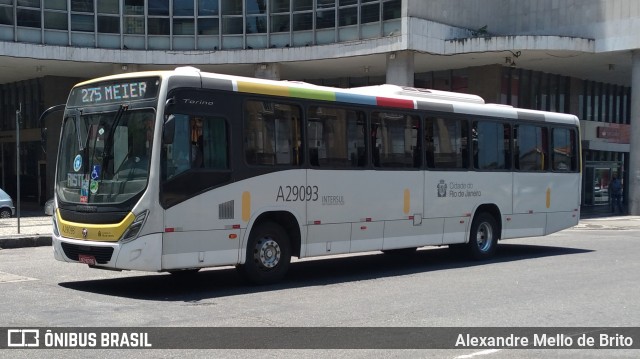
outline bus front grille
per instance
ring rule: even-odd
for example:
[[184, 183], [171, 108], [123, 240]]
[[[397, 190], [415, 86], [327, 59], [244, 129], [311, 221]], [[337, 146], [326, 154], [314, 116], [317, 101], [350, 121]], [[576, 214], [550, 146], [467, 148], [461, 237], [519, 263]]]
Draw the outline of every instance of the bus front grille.
[[80, 245], [71, 244], [62, 242], [61, 244], [66, 256], [72, 260], [79, 261], [79, 254], [94, 256], [97, 264], [104, 264], [108, 263], [111, 259], [114, 249], [110, 247], [99, 247]]

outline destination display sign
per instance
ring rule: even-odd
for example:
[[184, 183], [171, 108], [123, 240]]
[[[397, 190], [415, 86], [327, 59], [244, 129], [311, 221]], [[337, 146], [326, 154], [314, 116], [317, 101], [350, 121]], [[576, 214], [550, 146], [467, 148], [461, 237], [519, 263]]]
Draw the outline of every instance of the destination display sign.
[[67, 107], [80, 107], [90, 105], [95, 105], [127, 102], [151, 99], [157, 97], [160, 81], [156, 76], [152, 78], [131, 78], [101, 83], [97, 83], [74, 88], [70, 94]]

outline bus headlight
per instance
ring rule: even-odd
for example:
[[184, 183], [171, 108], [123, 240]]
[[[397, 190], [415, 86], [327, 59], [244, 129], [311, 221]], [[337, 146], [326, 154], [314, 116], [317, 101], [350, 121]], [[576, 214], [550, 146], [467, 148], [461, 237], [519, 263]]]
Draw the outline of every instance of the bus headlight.
[[120, 239], [120, 242], [125, 243], [129, 242], [137, 238], [140, 231], [143, 227], [148, 214], [148, 210], [143, 211], [143, 212], [136, 216], [134, 221], [128, 228], [124, 233]]

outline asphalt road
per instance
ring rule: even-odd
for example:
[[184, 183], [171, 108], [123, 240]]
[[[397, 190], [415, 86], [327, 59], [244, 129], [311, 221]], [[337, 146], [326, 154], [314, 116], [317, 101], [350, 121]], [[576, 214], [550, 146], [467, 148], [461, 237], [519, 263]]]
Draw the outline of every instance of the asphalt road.
[[[168, 274], [104, 271], [54, 261], [51, 247], [0, 250], [0, 327], [74, 327], [78, 326], [141, 327], [175, 326], [228, 327], [594, 327], [638, 327], [640, 322], [640, 264], [638, 258], [639, 223], [622, 219], [609, 221], [586, 221], [576, 228], [541, 238], [529, 238], [502, 242], [495, 259], [481, 263], [453, 258], [445, 248], [424, 249], [409, 257], [396, 257], [377, 253], [298, 261], [292, 265], [288, 278], [281, 284], [264, 287], [246, 286], [232, 268], [206, 270], [189, 279], [176, 278]], [[572, 358], [639, 357], [639, 350], [492, 350], [468, 349], [438, 350], [210, 350], [162, 351], [2, 350], [0, 357], [57, 357], [116, 356], [120, 358], [157, 357], [328, 357], [351, 358], [385, 357], [488, 358], [526, 358], [549, 357]]]

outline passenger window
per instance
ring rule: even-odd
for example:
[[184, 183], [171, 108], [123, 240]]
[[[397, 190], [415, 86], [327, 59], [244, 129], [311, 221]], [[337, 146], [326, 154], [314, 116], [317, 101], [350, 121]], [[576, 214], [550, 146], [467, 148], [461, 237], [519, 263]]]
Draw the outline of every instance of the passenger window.
[[523, 171], [545, 171], [548, 167], [549, 160], [547, 151], [548, 145], [548, 133], [547, 128], [529, 125], [517, 125], [515, 128], [515, 147], [516, 169]]
[[468, 168], [468, 122], [463, 120], [455, 119], [431, 118], [426, 120], [425, 129], [425, 142], [427, 167], [431, 168], [440, 169], [459, 169]]
[[310, 106], [307, 113], [308, 123], [307, 131], [308, 135], [309, 161], [312, 166], [341, 168], [346, 167], [362, 167], [366, 165], [365, 136], [365, 130], [366, 126], [364, 113], [350, 110], [328, 107]]
[[248, 164], [257, 165], [291, 165], [298, 166], [302, 163], [301, 147], [302, 143], [301, 130], [301, 110], [296, 106], [266, 101], [246, 101], [245, 106], [244, 133], [245, 143], [245, 157]]
[[419, 125], [420, 121], [418, 117], [403, 114], [386, 112], [373, 112], [371, 118], [371, 132], [372, 156], [374, 167], [382, 167], [417, 168], [421, 167], [421, 154], [422, 150], [419, 148], [418, 133]]
[[472, 130], [473, 152], [474, 168], [482, 170], [496, 170], [509, 169], [511, 160], [510, 143], [510, 125], [501, 123], [488, 121], [477, 121], [473, 123]]
[[567, 129], [556, 128], [552, 130], [553, 142], [552, 160], [553, 162], [553, 170], [556, 171], [568, 172], [577, 170], [576, 147], [576, 131]]
[[226, 121], [222, 118], [214, 117], [193, 116], [182, 114], [174, 114], [175, 129], [173, 142], [166, 146], [166, 178], [169, 179], [188, 170], [201, 168], [210, 169], [224, 170], [229, 168], [228, 149], [228, 134]]

